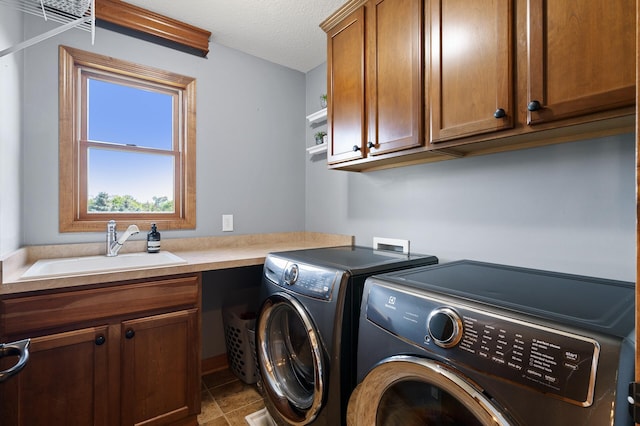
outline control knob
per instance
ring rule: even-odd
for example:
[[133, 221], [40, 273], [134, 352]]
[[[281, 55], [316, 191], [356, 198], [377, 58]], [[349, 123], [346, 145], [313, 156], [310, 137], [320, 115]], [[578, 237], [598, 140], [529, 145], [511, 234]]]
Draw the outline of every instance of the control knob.
[[442, 307], [433, 310], [430, 314], [427, 320], [427, 330], [429, 335], [438, 346], [445, 348], [451, 348], [458, 344], [462, 337], [463, 331], [463, 327], [461, 318], [453, 309], [446, 307]]
[[297, 264], [293, 264], [288, 265], [284, 272], [284, 283], [289, 286], [293, 285], [297, 281], [299, 274], [299, 268]]

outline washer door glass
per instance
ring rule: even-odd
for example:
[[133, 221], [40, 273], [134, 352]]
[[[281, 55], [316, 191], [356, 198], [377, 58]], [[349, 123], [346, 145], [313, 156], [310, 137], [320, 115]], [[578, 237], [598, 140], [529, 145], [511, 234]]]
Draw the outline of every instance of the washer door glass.
[[298, 301], [286, 294], [271, 298], [265, 303], [259, 317], [257, 326], [258, 356], [264, 383], [264, 388], [268, 398], [282, 416], [292, 423], [305, 424], [312, 421], [320, 410], [324, 389], [322, 353], [315, 328], [309, 316]]
[[350, 398], [346, 422], [349, 426], [361, 424], [387, 426], [438, 425], [443, 426], [455, 425], [476, 426], [510, 426], [511, 422], [498, 406], [481, 390], [450, 367], [436, 361], [417, 357], [399, 355], [390, 357], [377, 364], [357, 387]]
[[436, 424], [442, 426], [464, 425], [469, 426], [482, 426], [481, 422], [456, 398], [449, 393], [432, 384], [418, 381], [409, 380], [399, 382], [386, 389], [381, 398], [377, 408], [376, 421], [377, 425], [394, 426], [412, 426]]

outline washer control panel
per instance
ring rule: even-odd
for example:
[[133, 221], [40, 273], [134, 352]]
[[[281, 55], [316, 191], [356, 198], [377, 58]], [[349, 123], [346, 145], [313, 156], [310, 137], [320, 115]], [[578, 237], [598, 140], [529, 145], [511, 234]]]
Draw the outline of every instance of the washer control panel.
[[366, 307], [366, 318], [389, 332], [442, 358], [446, 358], [452, 365], [460, 365], [555, 396], [577, 405], [588, 406], [592, 404], [599, 349], [599, 344], [593, 339], [479, 309], [460, 303], [451, 303], [423, 293], [415, 293], [403, 286], [402, 290], [391, 285], [376, 283], [370, 286]]
[[288, 262], [284, 268], [282, 277], [276, 284], [287, 289], [287, 291], [327, 301], [331, 300], [335, 283], [341, 278], [341, 273], [336, 270], [322, 268], [300, 263]]

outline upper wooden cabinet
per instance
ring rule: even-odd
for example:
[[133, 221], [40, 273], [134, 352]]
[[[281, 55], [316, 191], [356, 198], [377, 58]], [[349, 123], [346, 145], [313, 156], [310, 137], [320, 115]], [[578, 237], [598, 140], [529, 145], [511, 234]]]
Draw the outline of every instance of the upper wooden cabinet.
[[528, 91], [527, 95], [528, 124], [536, 124], [634, 105], [635, 99], [635, 16], [631, 2], [623, 0], [586, 0], [569, 2], [549, 0], [528, 0], [528, 46], [527, 69]]
[[328, 35], [327, 87], [329, 100], [328, 111], [329, 144], [328, 163], [334, 168], [357, 170], [367, 169], [381, 163], [392, 162], [397, 155], [425, 153], [424, 117], [425, 113], [424, 42], [424, 13], [422, 0], [370, 0], [350, 2], [321, 25]]
[[327, 159], [330, 164], [362, 158], [365, 153], [362, 149], [365, 136], [365, 62], [364, 7], [360, 7], [345, 18], [329, 31], [327, 51], [328, 59], [328, 96], [330, 100], [328, 104], [328, 123], [329, 143]]
[[514, 48], [512, 40], [513, 16], [512, 0], [474, 0], [454, 1], [434, 0], [430, 2], [431, 38], [431, 91], [428, 98], [431, 108], [431, 141], [436, 142], [512, 128], [514, 124], [513, 71]]
[[431, 69], [431, 91], [427, 99], [431, 107], [431, 149], [453, 148], [465, 155], [512, 149], [525, 146], [597, 136], [598, 132], [615, 131], [620, 122], [603, 120], [630, 115], [635, 103], [634, 45], [635, 22], [633, 14], [629, 14], [624, 0], [582, 0], [578, 1], [514, 0], [473, 1], [463, 0], [431, 0], [430, 5]]
[[625, 0], [580, 0], [574, 1], [522, 0], [352, 0], [320, 25], [328, 33], [329, 167], [347, 170], [370, 170], [577, 140], [633, 131], [635, 98], [634, 49], [635, 20]]
[[423, 12], [421, 0], [370, 0], [365, 5], [366, 29], [366, 72], [367, 118], [368, 130], [365, 145], [362, 149], [372, 155], [378, 155], [399, 150], [422, 146], [424, 142], [423, 135], [423, 105], [424, 99], [423, 68]]

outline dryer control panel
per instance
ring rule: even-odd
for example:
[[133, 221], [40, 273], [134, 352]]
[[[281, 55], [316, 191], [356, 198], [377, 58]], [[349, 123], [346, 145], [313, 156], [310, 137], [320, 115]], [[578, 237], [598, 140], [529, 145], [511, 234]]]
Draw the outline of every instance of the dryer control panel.
[[278, 283], [281, 287], [285, 287], [289, 291], [315, 298], [327, 301], [331, 300], [335, 283], [339, 280], [341, 275], [339, 271], [317, 267], [301, 263], [288, 262], [284, 269], [283, 276]]
[[599, 344], [593, 339], [485, 310], [462, 303], [446, 301], [435, 296], [410, 291], [406, 287], [401, 290], [391, 285], [377, 283], [371, 286], [366, 304], [366, 318], [386, 330], [446, 360], [453, 365], [462, 365], [554, 396], [580, 406], [590, 406], [593, 402], [595, 379], [599, 353]]
[[264, 277], [274, 284], [287, 289], [287, 291], [326, 301], [330, 301], [333, 297], [333, 293], [336, 283], [341, 279], [344, 272], [335, 269], [318, 267], [303, 263], [296, 263], [277, 256], [269, 255], [266, 259], [264, 267]]

